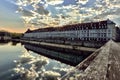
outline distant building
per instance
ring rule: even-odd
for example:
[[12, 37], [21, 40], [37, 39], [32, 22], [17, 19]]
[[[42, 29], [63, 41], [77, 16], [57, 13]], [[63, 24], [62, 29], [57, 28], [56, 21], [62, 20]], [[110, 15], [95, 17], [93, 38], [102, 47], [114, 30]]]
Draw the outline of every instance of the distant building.
[[111, 39], [113, 40], [117, 40], [118, 38], [117, 32], [118, 32], [115, 26], [116, 24], [112, 21], [108, 19], [108, 20], [101, 21], [97, 22], [83, 23], [68, 25], [67, 25], [60, 27], [55, 27], [43, 28], [30, 31], [31, 30], [26, 31], [25, 35], [24, 33], [24, 38], [30, 39], [34, 39], [38, 40], [43, 39], [47, 40], [45, 39], [52, 40], [65, 40], [80, 41], [107, 41]]
[[0, 40], [10, 40], [11, 39], [10, 34], [10, 33], [4, 31], [0, 31]]

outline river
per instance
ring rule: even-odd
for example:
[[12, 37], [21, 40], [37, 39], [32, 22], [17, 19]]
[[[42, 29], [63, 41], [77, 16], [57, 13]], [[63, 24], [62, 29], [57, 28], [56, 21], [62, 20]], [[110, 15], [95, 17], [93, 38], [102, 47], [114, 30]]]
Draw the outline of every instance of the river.
[[25, 47], [23, 47], [25, 46], [20, 44], [22, 43], [18, 43], [16, 44], [12, 42], [3, 42], [5, 43], [0, 43], [0, 80], [31, 80], [29, 79], [34, 80], [34, 79], [38, 80], [40, 79], [44, 80], [48, 78], [52, 80], [53, 79], [58, 78], [63, 75], [71, 69], [74, 67], [63, 63], [62, 63], [59, 61], [52, 59], [49, 58], [36, 53], [32, 51], [27, 51]]
[[[75, 68], [74, 66], [69, 64], [65, 64], [66, 62], [68, 63], [70, 62], [64, 61], [67, 60], [69, 61], [70, 57], [71, 58], [76, 61], [81, 61], [86, 57], [81, 56], [83, 57], [77, 55], [77, 58], [75, 55], [75, 59], [72, 54], [71, 57], [65, 54], [59, 55], [59, 58], [54, 59], [53, 57], [51, 58], [50, 59], [48, 55], [47, 58], [45, 55], [38, 53], [40, 54], [36, 53], [39, 51], [43, 51], [48, 54], [50, 54], [54, 53], [56, 55], [61, 54], [61, 53], [45, 50], [45, 49], [29, 45], [24, 45], [20, 43], [10, 42], [1, 42], [0, 45], [0, 80], [57, 80], [71, 70]], [[58, 59], [62, 57], [66, 57], [65, 58], [65, 60], [62, 60]], [[32, 48], [30, 49], [27, 48]], [[31, 50], [32, 49], [33, 49], [33, 51]], [[38, 51], [35, 51], [36, 50]]]

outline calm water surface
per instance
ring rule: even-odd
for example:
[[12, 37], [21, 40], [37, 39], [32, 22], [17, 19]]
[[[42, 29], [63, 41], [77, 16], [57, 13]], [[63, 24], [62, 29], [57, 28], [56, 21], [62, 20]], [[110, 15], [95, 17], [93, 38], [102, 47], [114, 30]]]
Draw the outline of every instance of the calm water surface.
[[15, 44], [11, 42], [7, 42], [9, 43], [0, 43], [0, 80], [56, 80], [62, 76], [67, 72], [73, 68], [73, 67], [60, 62], [53, 59], [48, 58], [41, 55], [39, 55], [31, 51], [27, 51], [24, 47], [24, 45], [19, 44], [21, 43]]

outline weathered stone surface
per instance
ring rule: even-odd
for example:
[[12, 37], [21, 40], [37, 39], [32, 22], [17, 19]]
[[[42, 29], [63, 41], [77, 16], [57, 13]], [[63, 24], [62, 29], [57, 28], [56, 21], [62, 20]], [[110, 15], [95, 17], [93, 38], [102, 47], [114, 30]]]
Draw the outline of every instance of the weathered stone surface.
[[[64, 80], [69, 80], [71, 79], [67, 76], [69, 75], [69, 77], [72, 73], [72, 75], [75, 74], [75, 75], [72, 80], [120, 80], [120, 46], [111, 40], [99, 49], [96, 51], [90, 56], [76, 67], [77, 69], [75, 69], [75, 71], [71, 72], [61, 79]], [[83, 71], [76, 74], [76, 72], [78, 68], [79, 70], [83, 69]]]

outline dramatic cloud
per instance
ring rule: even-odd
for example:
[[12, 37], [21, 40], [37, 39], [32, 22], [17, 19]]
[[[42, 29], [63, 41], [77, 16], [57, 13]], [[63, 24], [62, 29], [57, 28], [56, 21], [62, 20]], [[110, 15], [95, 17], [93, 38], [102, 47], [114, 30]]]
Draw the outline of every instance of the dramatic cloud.
[[119, 8], [120, 1], [118, 0], [92, 0], [94, 1], [88, 0], [75, 0], [74, 3], [75, 4], [68, 4], [64, 5], [65, 0], [17, 0], [16, 4], [18, 5], [18, 9], [17, 12], [21, 14], [23, 19], [25, 23], [29, 24], [29, 26], [34, 26], [38, 28], [41, 27], [57, 26], [69, 24], [71, 23], [72, 24], [76, 23], [85, 22], [95, 21], [104, 20], [108, 18], [114, 20], [118, 17], [120, 16], [120, 6]]

